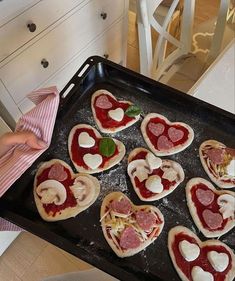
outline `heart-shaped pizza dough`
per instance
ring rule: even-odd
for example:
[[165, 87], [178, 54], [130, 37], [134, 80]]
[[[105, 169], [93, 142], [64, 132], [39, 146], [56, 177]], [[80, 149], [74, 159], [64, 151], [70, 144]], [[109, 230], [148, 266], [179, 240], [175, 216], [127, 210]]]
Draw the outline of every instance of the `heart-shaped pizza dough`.
[[106, 133], [114, 133], [122, 130], [132, 125], [139, 120], [141, 114], [131, 117], [125, 114], [125, 111], [133, 104], [129, 101], [118, 101], [115, 96], [108, 91], [103, 89], [95, 92], [92, 96], [91, 102], [91, 106], [93, 114], [95, 121], [101, 132]]
[[128, 159], [128, 174], [131, 180], [133, 187], [139, 198], [143, 201], [153, 201], [157, 200], [166, 196], [175, 190], [180, 183], [184, 180], [184, 172], [180, 164], [174, 161], [157, 157], [153, 153], [148, 150], [144, 148], [137, 148], [130, 152]]
[[221, 188], [230, 188], [235, 187], [235, 149], [228, 148], [222, 143], [215, 140], [207, 140], [200, 145], [199, 152], [201, 162], [206, 172], [212, 181]]
[[[108, 157], [101, 154], [99, 147], [99, 144], [102, 138], [100, 134], [96, 129], [89, 125], [85, 124], [80, 124], [75, 126], [74, 126], [70, 132], [68, 140], [68, 146], [70, 157], [74, 165], [78, 172], [83, 172], [91, 174], [100, 172], [109, 169], [121, 161], [125, 154], [125, 147], [123, 143], [113, 138], [110, 140], [113, 140], [115, 144], [115, 150], [113, 155]], [[83, 141], [82, 144], [79, 141], [81, 134], [83, 137], [85, 136], [89, 143], [88, 147]], [[90, 139], [94, 140], [94, 145], [90, 147]]]
[[[171, 259], [176, 270], [180, 277], [184, 281], [214, 281], [219, 280], [230, 281], [234, 280], [235, 274], [235, 256], [233, 252], [227, 245], [223, 243], [218, 240], [209, 240], [202, 242], [192, 231], [185, 227], [181, 226], [176, 226], [169, 231], [168, 236], [168, 248]], [[182, 243], [189, 247], [185, 252], [182, 252]], [[190, 252], [190, 248], [192, 249], [196, 249], [196, 253], [193, 251]]]
[[69, 165], [63, 161], [58, 159], [54, 159], [43, 163], [39, 168], [35, 176], [34, 183], [34, 197], [37, 208], [40, 215], [45, 221], [54, 221], [63, 220], [72, 217], [74, 217], [94, 203], [98, 196], [100, 191], [100, 184], [96, 178], [87, 174], [74, 174]]
[[235, 192], [224, 190], [218, 190], [208, 181], [202, 178], [194, 178], [189, 180], [186, 186], [186, 192], [187, 204], [192, 217], [199, 230], [207, 237], [217, 237], [222, 235], [226, 233], [230, 230], [235, 226]]
[[144, 119], [141, 125], [141, 131], [145, 141], [154, 154], [158, 156], [162, 156], [171, 155], [179, 152], [183, 150], [189, 146], [192, 142], [194, 138], [194, 133], [192, 128], [188, 125], [184, 123], [180, 122], [170, 122], [167, 118], [162, 115], [155, 113], [149, 113]]
[[135, 206], [122, 192], [112, 192], [105, 197], [102, 203], [100, 214], [101, 220], [100, 218], [103, 233], [108, 243], [114, 252], [120, 257], [126, 257], [134, 255], [147, 247], [160, 235], [164, 224], [164, 218], [159, 209], [154, 206], [148, 205]]

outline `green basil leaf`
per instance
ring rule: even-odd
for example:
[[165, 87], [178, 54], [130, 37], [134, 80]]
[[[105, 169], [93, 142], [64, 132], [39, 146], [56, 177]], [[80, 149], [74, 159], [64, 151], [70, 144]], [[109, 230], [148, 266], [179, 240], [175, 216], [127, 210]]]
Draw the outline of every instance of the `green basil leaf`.
[[116, 148], [116, 145], [113, 139], [111, 138], [102, 138], [99, 143], [99, 151], [101, 154], [102, 155], [108, 157], [112, 156], [115, 152]]
[[141, 109], [137, 106], [135, 105], [131, 105], [126, 109], [125, 114], [129, 117], [134, 117], [140, 114], [141, 113]]

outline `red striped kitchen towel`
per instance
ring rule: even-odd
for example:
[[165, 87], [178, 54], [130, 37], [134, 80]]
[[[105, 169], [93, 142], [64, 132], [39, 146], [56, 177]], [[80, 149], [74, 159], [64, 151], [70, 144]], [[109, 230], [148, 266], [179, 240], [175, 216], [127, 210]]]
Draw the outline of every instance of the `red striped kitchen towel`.
[[51, 140], [52, 135], [57, 113], [59, 102], [59, 95], [58, 91], [56, 87], [51, 87], [47, 88], [41, 89], [32, 92], [28, 96], [29, 99], [37, 105], [30, 111], [21, 117], [17, 124], [15, 131], [30, 131], [34, 133], [37, 137], [47, 143], [47, 147], [43, 149], [39, 150], [34, 149], [30, 148], [27, 144], [18, 144], [12, 147], [5, 155], [1, 157], [0, 162], [0, 197], [4, 194], [15, 181], [22, 175], [43, 152], [49, 147]]

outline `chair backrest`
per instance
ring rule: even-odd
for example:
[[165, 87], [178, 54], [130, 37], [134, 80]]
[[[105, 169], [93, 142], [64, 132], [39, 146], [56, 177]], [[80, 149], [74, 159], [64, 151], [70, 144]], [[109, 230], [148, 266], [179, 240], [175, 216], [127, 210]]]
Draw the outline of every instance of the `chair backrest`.
[[[180, 57], [189, 53], [191, 49], [192, 31], [194, 15], [194, 7], [195, 1], [185, 0], [182, 11], [181, 20], [180, 37], [176, 38], [169, 33], [169, 26], [176, 11], [179, 11], [180, 0], [172, 0], [172, 4], [169, 8], [162, 25], [157, 21], [155, 13], [158, 7], [162, 4], [163, 0], [139, 0], [138, 12], [140, 16], [138, 19], [138, 25], [140, 49], [140, 60], [142, 60], [142, 67], [141, 72], [146, 75], [158, 80], [164, 72], [167, 69]], [[158, 39], [156, 44], [152, 50], [151, 26], [158, 34]], [[166, 55], [166, 48], [168, 43], [174, 46], [174, 50], [168, 55]]]

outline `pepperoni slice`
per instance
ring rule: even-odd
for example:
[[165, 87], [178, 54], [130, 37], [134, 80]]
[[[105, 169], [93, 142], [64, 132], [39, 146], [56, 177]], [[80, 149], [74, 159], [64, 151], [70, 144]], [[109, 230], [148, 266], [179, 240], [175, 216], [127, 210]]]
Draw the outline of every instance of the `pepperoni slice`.
[[221, 164], [223, 163], [224, 151], [223, 149], [219, 148], [214, 148], [207, 150], [206, 153], [210, 160], [215, 164]]
[[48, 174], [48, 178], [51, 179], [57, 180], [58, 181], [62, 181], [66, 180], [68, 176], [66, 171], [64, 170], [64, 166], [59, 163], [57, 163], [53, 165], [50, 170]]
[[162, 151], [170, 149], [174, 146], [172, 142], [168, 140], [169, 139], [165, 136], [163, 135], [159, 137], [157, 142], [157, 146], [158, 150], [164, 150]]
[[182, 130], [174, 128], [175, 127], [170, 127], [168, 130], [168, 134], [170, 139], [172, 142], [176, 142], [182, 139], [184, 135], [184, 132]]
[[111, 103], [106, 95], [100, 95], [96, 100], [96, 101], [95, 105], [100, 108], [103, 109], [108, 109], [112, 108], [112, 103]]
[[126, 215], [131, 213], [132, 206], [129, 200], [125, 198], [120, 199], [122, 200], [116, 200], [111, 203], [111, 207], [113, 211], [118, 212], [116, 213], [124, 214]]
[[143, 211], [138, 211], [136, 214], [136, 220], [138, 224], [143, 230], [147, 232], [151, 230], [153, 226], [156, 222], [156, 218], [152, 213], [148, 213]]
[[150, 122], [148, 125], [148, 128], [150, 132], [154, 135], [158, 137], [159, 136], [164, 132], [165, 126], [163, 124], [159, 123], [155, 124], [157, 123]]
[[120, 246], [125, 249], [133, 249], [139, 247], [141, 242], [135, 231], [133, 227], [129, 226], [130, 227], [125, 228], [121, 235], [120, 240]]
[[214, 213], [210, 210], [209, 209], [205, 209], [202, 213], [202, 216], [204, 220], [208, 227], [212, 230], [217, 229], [222, 226], [223, 220], [223, 218], [221, 214], [219, 213]]
[[199, 189], [196, 190], [196, 196], [199, 201], [202, 205], [207, 206], [211, 204], [214, 200], [215, 195], [214, 195], [213, 191], [209, 190], [204, 190], [199, 188]]

